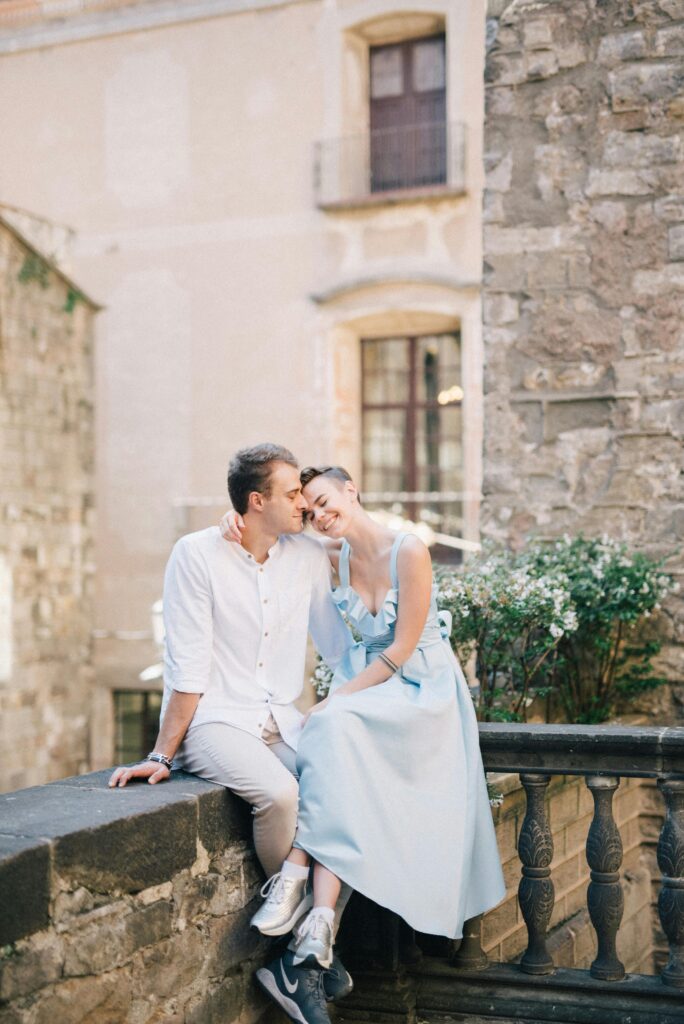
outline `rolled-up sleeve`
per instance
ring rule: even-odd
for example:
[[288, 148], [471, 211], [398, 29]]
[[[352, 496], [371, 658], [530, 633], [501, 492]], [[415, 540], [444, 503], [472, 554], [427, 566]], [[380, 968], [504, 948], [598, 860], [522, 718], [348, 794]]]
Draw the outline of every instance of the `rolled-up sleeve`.
[[318, 651], [328, 665], [334, 669], [352, 644], [353, 638], [332, 597], [332, 570], [326, 552], [322, 549], [314, 553], [315, 557], [312, 569], [312, 588], [309, 619], [309, 630]]
[[204, 693], [208, 685], [212, 660], [213, 602], [208, 569], [202, 556], [185, 537], [180, 539], [175, 545], [166, 568], [163, 595], [163, 608], [165, 632], [165, 652], [164, 669], [165, 679], [174, 690], [193, 693]]

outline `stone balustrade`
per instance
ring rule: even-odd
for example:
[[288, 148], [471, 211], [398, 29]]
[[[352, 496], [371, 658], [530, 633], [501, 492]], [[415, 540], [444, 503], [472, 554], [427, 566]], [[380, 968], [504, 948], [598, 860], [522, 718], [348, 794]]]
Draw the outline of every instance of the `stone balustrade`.
[[[461, 946], [417, 942], [430, 955], [416, 956], [410, 940], [395, 930], [396, 955], [384, 948], [388, 928], [375, 930], [382, 943], [370, 972], [358, 960], [357, 989], [342, 1017], [345, 1021], [368, 1020], [371, 1013], [384, 1013], [390, 1021], [507, 1021], [544, 1021], [658, 1024], [675, 1024], [684, 1020], [684, 729], [595, 726], [480, 724], [480, 740], [486, 769], [516, 774], [526, 795], [524, 815], [506, 816], [504, 834], [497, 830], [501, 850], [512, 821], [519, 860], [517, 904], [508, 898], [482, 920], [467, 921]], [[643, 974], [631, 964], [628, 972], [620, 954], [620, 928], [629, 882], [623, 876], [623, 834], [633, 849], [633, 817], [627, 804], [620, 830], [612, 806], [621, 785], [629, 794], [628, 805], [643, 787], [647, 815], [655, 784], [664, 798], [656, 853], [661, 882], [657, 905], [661, 925], [668, 942], [668, 957], [659, 975]], [[564, 896], [576, 897], [582, 886], [567, 887], [562, 868], [573, 863], [580, 828], [590, 879], [583, 895], [594, 934], [592, 955], [585, 969], [557, 964], [549, 937], [554, 918], [556, 881]], [[516, 936], [516, 917], [509, 907], [522, 914], [528, 937], [517, 963], [495, 961], [486, 955], [485, 948], [507, 949], [507, 937], [497, 946], [493, 939], [508, 927], [509, 937]], [[627, 946], [637, 964], [639, 937], [646, 952], [653, 932], [647, 905], [630, 917], [635, 942]], [[554, 839], [564, 842], [570, 858], [555, 862]], [[388, 984], [389, 965], [394, 964], [395, 988]], [[365, 946], [363, 959], [373, 964], [373, 951]], [[570, 801], [550, 798], [552, 788]], [[365, 921], [364, 933], [373, 934], [373, 924]]]

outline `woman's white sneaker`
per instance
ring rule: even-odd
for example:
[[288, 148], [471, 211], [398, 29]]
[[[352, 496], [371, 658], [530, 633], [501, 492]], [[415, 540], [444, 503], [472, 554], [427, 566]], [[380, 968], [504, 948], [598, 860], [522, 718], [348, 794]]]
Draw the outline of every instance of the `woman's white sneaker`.
[[333, 959], [333, 920], [325, 913], [321, 913], [314, 909], [309, 913], [296, 932], [293, 965], [304, 963], [313, 966], [315, 961], [319, 966], [326, 969], [330, 967]]
[[307, 889], [307, 879], [298, 879], [284, 876], [280, 871], [267, 881], [261, 890], [261, 895], [265, 897], [265, 902], [251, 919], [251, 926], [263, 934], [270, 936], [279, 936], [288, 933], [313, 904], [313, 896]]

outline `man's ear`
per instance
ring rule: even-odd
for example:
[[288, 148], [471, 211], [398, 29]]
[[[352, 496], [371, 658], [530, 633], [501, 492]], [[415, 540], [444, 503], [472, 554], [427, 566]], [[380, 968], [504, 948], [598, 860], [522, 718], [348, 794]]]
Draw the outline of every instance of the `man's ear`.
[[262, 493], [253, 490], [248, 497], [248, 510], [262, 512], [264, 507], [264, 497]]

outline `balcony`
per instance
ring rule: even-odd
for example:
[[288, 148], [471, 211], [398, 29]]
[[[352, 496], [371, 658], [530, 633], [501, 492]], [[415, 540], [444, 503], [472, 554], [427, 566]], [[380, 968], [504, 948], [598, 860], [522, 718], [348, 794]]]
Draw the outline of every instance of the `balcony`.
[[362, 208], [375, 205], [437, 199], [465, 194], [465, 127], [463, 123], [442, 121], [382, 129], [316, 143], [314, 176], [316, 205], [328, 211]]

